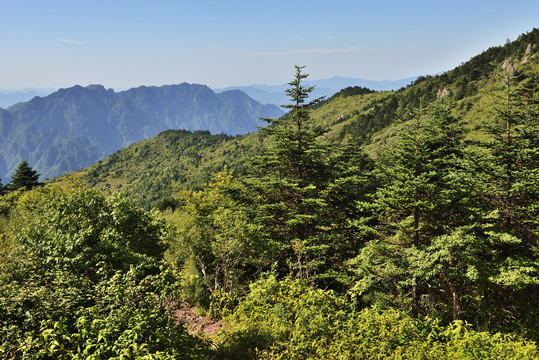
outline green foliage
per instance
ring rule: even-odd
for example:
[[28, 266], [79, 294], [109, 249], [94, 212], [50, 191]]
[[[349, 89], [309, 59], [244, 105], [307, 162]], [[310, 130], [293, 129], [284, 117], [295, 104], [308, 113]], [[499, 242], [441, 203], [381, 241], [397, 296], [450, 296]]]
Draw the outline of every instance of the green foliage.
[[[500, 73], [507, 89], [511, 90], [498, 108], [495, 121], [483, 126], [487, 138], [464, 148], [460, 127], [447, 108], [436, 108], [431, 119], [423, 120], [419, 117], [402, 125], [395, 137], [388, 139], [386, 147], [379, 151], [377, 167], [381, 186], [369, 202], [360, 203], [360, 207], [371, 209], [377, 216], [374, 226], [366, 227], [366, 234], [373, 238], [350, 264], [358, 279], [353, 289], [367, 303], [374, 302], [384, 306], [411, 307], [414, 315], [430, 314], [445, 321], [465, 319], [479, 328], [494, 331], [513, 331], [537, 340], [536, 312], [535, 307], [539, 293], [537, 200], [539, 196], [537, 172], [539, 161], [537, 79], [532, 70], [536, 65], [537, 59], [526, 58], [513, 67], [510, 60], [506, 61]], [[366, 219], [359, 219], [357, 223], [364, 224]]]
[[174, 198], [170, 197], [166, 197], [157, 201], [155, 208], [160, 211], [164, 211], [169, 210], [174, 211], [178, 206], [179, 208], [180, 204], [178, 200]]
[[299, 280], [286, 279], [279, 282], [273, 275], [252, 284], [251, 291], [230, 318], [230, 329], [224, 332], [218, 345], [217, 358], [238, 359], [269, 358], [274, 359], [355, 359], [359, 358], [380, 359], [392, 358], [399, 359], [467, 359], [484, 358], [507, 359], [533, 359], [539, 356], [538, 350], [534, 343], [504, 335], [473, 331], [468, 324], [458, 321], [446, 327], [429, 318], [414, 319], [396, 310], [382, 311], [376, 308], [369, 308], [356, 312], [344, 299], [331, 291], [316, 289]]
[[11, 191], [0, 195], [0, 233], [8, 232], [8, 229], [4, 227], [7, 225], [7, 219], [9, 215], [15, 207], [15, 203], [17, 198], [21, 195], [21, 191]]
[[132, 270], [124, 274], [117, 273], [114, 277], [99, 285], [100, 300], [97, 306], [81, 308], [75, 312], [73, 320], [66, 321], [62, 318], [60, 321], [46, 320], [42, 321], [39, 332], [26, 340], [27, 343], [34, 343], [29, 352], [35, 348], [40, 350], [34, 355], [39, 358], [48, 356], [59, 359], [181, 359], [194, 358], [195, 354], [192, 350], [195, 344], [193, 339], [187, 335], [186, 329], [177, 324], [160, 302], [159, 294], [154, 292], [159, 286], [151, 283], [160, 281], [159, 277], [147, 277], [141, 281], [136, 279], [137, 275]]
[[33, 251], [47, 263], [60, 267], [68, 266], [72, 271], [92, 279], [104, 279], [113, 271], [128, 269], [130, 265], [145, 261], [146, 257], [159, 258], [165, 249], [161, 239], [162, 231], [162, 224], [157, 223], [150, 214], [137, 207], [130, 201], [118, 194], [107, 196], [95, 190], [81, 188], [71, 192], [52, 189], [43, 189], [33, 205], [39, 212], [18, 236], [18, 241]]
[[[493, 48], [451, 72], [420, 78], [412, 85], [396, 92], [374, 92], [360, 88], [347, 88], [325, 102], [307, 99], [313, 88], [302, 86], [306, 75], [299, 66], [287, 92], [291, 99], [290, 112], [280, 119], [268, 119], [270, 126], [255, 134], [235, 138], [206, 132], [168, 131], [116, 153], [84, 171], [83, 179], [97, 188], [120, 190], [146, 207], [158, 206], [160, 220], [120, 194], [112, 195], [84, 188], [74, 175], [61, 179], [64, 186], [11, 191], [0, 195], [0, 358], [190, 358], [204, 353], [219, 358], [393, 358], [404, 359], [539, 358], [536, 345], [517, 336], [538, 339], [539, 259], [539, 155], [538, 62], [535, 31], [502, 48]], [[210, 315], [224, 318], [228, 326], [204, 345], [190, 336], [165, 307], [181, 294], [182, 300], [202, 305]], [[367, 144], [368, 158], [360, 145]]]
[[529, 63], [507, 59], [500, 71], [501, 81], [506, 91], [505, 98], [500, 101], [496, 109], [494, 122], [485, 125], [485, 130], [490, 136], [487, 140], [476, 142], [477, 150], [470, 152], [468, 166], [471, 175], [466, 178], [468, 187], [473, 188], [477, 209], [478, 235], [483, 238], [487, 248], [485, 259], [490, 264], [489, 287], [492, 294], [493, 307], [504, 310], [492, 313], [487, 319], [493, 328], [516, 329], [527, 332], [527, 336], [538, 339], [539, 331], [535, 320], [538, 315], [535, 304], [539, 298], [539, 194], [539, 80], [536, 73], [530, 75], [527, 68], [538, 61], [533, 60]]
[[487, 155], [472, 160], [471, 166], [480, 176], [475, 182], [475, 186], [487, 184], [490, 186], [478, 186], [480, 200], [489, 211], [498, 210], [500, 215], [499, 225], [524, 241], [519, 251], [525, 251], [524, 247], [528, 247], [537, 242], [539, 225], [537, 220], [539, 203], [539, 176], [537, 172], [539, 164], [539, 78], [537, 74], [520, 82], [511, 75], [516, 69], [511, 65], [507, 66], [503, 80], [506, 84], [506, 97], [496, 110], [496, 122], [485, 125], [485, 130], [492, 136], [489, 140], [477, 143]]
[[339, 137], [351, 136], [357, 144], [365, 144], [370, 142], [376, 145], [378, 133], [394, 130], [396, 118], [405, 121], [414, 118], [410, 111], [414, 107], [418, 107], [421, 101], [423, 106], [428, 107], [442, 96], [447, 101], [457, 104], [455, 111], [472, 125], [473, 134], [480, 129], [482, 122], [490, 119], [493, 92], [499, 91], [493, 85], [491, 78], [500, 64], [510, 57], [524, 60], [527, 47], [531, 44], [529, 57], [537, 53], [539, 41], [539, 29], [534, 29], [528, 33], [522, 35], [516, 40], [503, 46], [490, 48], [454, 69], [438, 76], [421, 76], [410, 85], [395, 92], [389, 93], [371, 105], [367, 111], [361, 111], [355, 116], [351, 117], [341, 129]]
[[[236, 149], [235, 137], [222, 134], [218, 135], [212, 135], [207, 131], [190, 132], [185, 130], [168, 130], [155, 137], [132, 145], [91, 166], [81, 174], [84, 182], [95, 188], [101, 189], [105, 188], [115, 191], [120, 191], [147, 209], [156, 206], [162, 208], [164, 199], [171, 199], [177, 187], [192, 189], [199, 189], [210, 180], [212, 172], [221, 171], [225, 165], [226, 157], [221, 153], [228, 150], [222, 148], [227, 144]], [[235, 167], [241, 168], [240, 163]]]
[[213, 175], [213, 181], [200, 191], [183, 191], [179, 194], [178, 201], [181, 205], [175, 213], [167, 218], [175, 225], [173, 235], [169, 237], [170, 249], [167, 257], [181, 268], [185, 281], [184, 286], [195, 289], [203, 284], [210, 298], [202, 299], [195, 294], [201, 290], [191, 292], [191, 301], [196, 300], [202, 305], [207, 304], [211, 298], [214, 315], [219, 315], [225, 310], [226, 304], [236, 297], [249, 275], [248, 270], [257, 267], [257, 254], [262, 253], [257, 244], [257, 227], [249, 222], [244, 212], [227, 194], [226, 190], [234, 185], [235, 181], [230, 173], [226, 170]]
[[339, 96], [346, 97], [359, 95], [363, 95], [373, 93], [376, 91], [363, 87], [355, 86], [353, 87], [348, 87], [336, 93], [334, 96]]
[[[2, 257], [0, 261], [0, 357], [37, 359], [42, 358], [68, 358], [92, 356], [99, 358], [114, 357], [138, 346], [140, 355], [160, 352], [181, 358], [195, 346], [189, 335], [177, 326], [163, 306], [164, 297], [174, 296], [176, 280], [166, 268], [159, 264], [164, 249], [162, 239], [164, 226], [152, 216], [119, 195], [108, 196], [98, 191], [76, 186], [71, 189], [39, 188], [19, 194], [9, 212], [9, 231], [0, 235]], [[83, 318], [87, 319], [86, 325], [82, 324]]]

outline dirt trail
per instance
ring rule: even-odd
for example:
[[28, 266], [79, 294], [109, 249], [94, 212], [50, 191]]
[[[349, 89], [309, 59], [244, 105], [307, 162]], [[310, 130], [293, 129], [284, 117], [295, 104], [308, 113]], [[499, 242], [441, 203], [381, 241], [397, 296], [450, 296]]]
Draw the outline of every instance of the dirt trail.
[[171, 304], [175, 320], [186, 324], [190, 334], [202, 333], [207, 336], [210, 336], [219, 331], [223, 327], [224, 323], [218, 319], [214, 319], [204, 315], [197, 315], [196, 307], [193, 307], [185, 303], [179, 303], [179, 302]]

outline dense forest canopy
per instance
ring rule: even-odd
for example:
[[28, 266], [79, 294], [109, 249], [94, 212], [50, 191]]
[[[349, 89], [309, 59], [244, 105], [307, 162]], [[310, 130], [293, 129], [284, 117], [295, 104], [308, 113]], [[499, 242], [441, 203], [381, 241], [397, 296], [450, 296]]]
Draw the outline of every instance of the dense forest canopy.
[[[286, 93], [290, 99], [287, 116], [267, 120], [268, 126], [254, 134], [239, 137], [210, 135], [206, 132], [168, 131], [111, 156], [78, 174], [72, 174], [49, 186], [6, 188], [0, 196], [0, 355], [5, 358], [44, 359], [181, 359], [186, 358], [251, 359], [388, 358], [417, 359], [449, 358], [539, 359], [539, 312], [539, 60], [537, 56], [538, 29], [507, 45], [489, 50], [452, 71], [439, 76], [421, 78], [407, 88], [384, 94], [360, 88], [345, 89], [330, 99], [310, 99], [313, 88], [304, 85], [308, 76], [299, 65]], [[186, 304], [226, 325], [212, 334], [195, 333], [173, 314]], [[34, 175], [26, 162], [20, 169]]]

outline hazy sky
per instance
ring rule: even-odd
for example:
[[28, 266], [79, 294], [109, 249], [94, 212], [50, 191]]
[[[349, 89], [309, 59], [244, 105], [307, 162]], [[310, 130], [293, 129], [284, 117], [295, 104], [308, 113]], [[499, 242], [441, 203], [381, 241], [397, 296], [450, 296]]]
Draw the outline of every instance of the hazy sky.
[[305, 65], [311, 79], [325, 79], [336, 75], [374, 80], [392, 80], [449, 70], [492, 46], [502, 45], [508, 38], [512, 40], [539, 25], [539, 0], [453, 0], [449, 1], [429, 0], [218, 0], [175, 0], [0, 0], [0, 89], [20, 89], [30, 87], [45, 87], [56, 88], [100, 83], [109, 88], [121, 89], [143, 85], [159, 85], [185, 82], [206, 84], [212, 87], [259, 84], [280, 84], [291, 80], [294, 64]]

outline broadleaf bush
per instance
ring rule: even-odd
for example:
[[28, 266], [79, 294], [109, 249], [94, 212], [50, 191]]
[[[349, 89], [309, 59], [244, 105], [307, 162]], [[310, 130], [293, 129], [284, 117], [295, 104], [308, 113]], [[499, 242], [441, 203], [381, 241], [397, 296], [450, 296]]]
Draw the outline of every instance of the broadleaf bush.
[[303, 281], [288, 278], [280, 281], [273, 275], [252, 284], [250, 292], [229, 319], [230, 328], [220, 334], [218, 357], [229, 359], [382, 359], [537, 359], [539, 355], [535, 343], [509, 335], [474, 331], [470, 325], [459, 320], [447, 326], [443, 326], [436, 320], [429, 318], [416, 319], [398, 310], [382, 310], [376, 307], [356, 310], [351, 302], [331, 291], [318, 289]]

